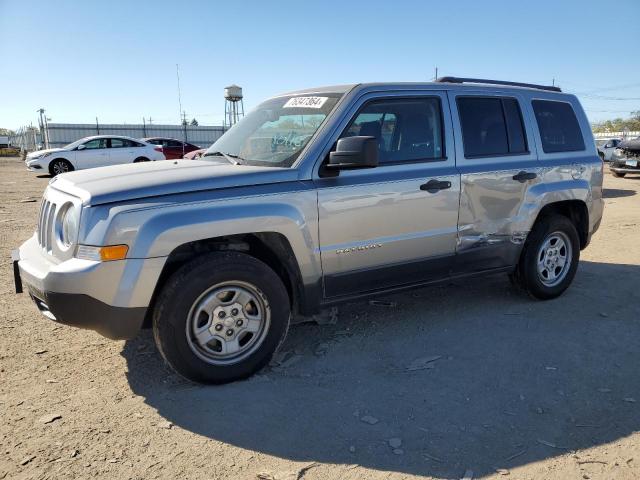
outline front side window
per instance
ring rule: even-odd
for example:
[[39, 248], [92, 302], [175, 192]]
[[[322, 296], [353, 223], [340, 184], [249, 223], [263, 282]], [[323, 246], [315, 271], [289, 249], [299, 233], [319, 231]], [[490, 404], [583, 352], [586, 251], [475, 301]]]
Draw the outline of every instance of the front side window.
[[565, 102], [541, 100], [533, 100], [532, 104], [534, 111], [541, 138], [543, 150], [546, 153], [581, 151], [585, 149], [585, 145], [577, 118], [571, 105]]
[[444, 160], [445, 153], [442, 126], [441, 103], [439, 97], [427, 97], [423, 98], [391, 99], [371, 101], [362, 108], [340, 138], [355, 136], [372, 136], [377, 139], [380, 164], [408, 161], [424, 161]]
[[342, 95], [337, 93], [323, 93], [316, 95], [285, 96], [266, 101], [249, 113], [207, 149], [202, 158], [224, 154], [243, 164], [262, 166], [289, 167], [294, 163], [303, 149], [335, 106]]
[[527, 143], [523, 125], [520, 107], [516, 99], [512, 98], [490, 97], [458, 97], [457, 103], [462, 131], [465, 158], [510, 155], [527, 153]]
[[85, 145], [85, 149], [98, 149], [107, 148], [107, 139], [103, 138], [101, 139], [96, 139], [89, 141], [84, 144]]

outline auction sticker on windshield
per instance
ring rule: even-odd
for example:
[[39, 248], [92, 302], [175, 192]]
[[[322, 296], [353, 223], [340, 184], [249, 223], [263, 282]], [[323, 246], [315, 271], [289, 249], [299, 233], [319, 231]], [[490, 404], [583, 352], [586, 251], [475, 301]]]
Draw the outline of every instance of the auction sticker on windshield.
[[289, 99], [283, 106], [283, 108], [307, 108], [320, 109], [328, 99], [328, 97], [305, 96], [307, 97], [294, 97]]

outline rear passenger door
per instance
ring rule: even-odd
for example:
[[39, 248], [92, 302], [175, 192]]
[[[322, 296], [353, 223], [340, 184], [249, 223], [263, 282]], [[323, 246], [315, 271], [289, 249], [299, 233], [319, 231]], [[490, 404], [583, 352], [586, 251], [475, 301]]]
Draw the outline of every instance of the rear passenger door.
[[423, 92], [417, 95], [382, 93], [365, 95], [354, 105], [332, 144], [339, 138], [350, 136], [374, 136], [378, 141], [379, 165], [372, 169], [342, 170], [337, 177], [323, 176], [314, 180], [318, 193], [319, 231], [325, 297], [334, 298], [448, 277], [455, 253], [459, 194], [459, 180], [455, 168], [455, 157], [447, 97], [443, 92]]
[[520, 95], [512, 93], [449, 92], [456, 131], [457, 168], [461, 175], [461, 193], [455, 274], [471, 273], [514, 265], [518, 259], [526, 233], [522, 229], [534, 209], [529, 196], [530, 190], [541, 184], [542, 169], [537, 157], [528, 106]]

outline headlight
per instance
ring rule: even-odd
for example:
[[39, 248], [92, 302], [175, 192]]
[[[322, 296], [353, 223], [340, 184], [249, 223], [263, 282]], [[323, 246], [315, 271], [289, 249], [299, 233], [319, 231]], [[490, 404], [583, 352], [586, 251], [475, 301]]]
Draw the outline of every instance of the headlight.
[[49, 153], [40, 153], [28, 158], [27, 161], [32, 160], [38, 160], [46, 157], [51, 154]]
[[58, 232], [58, 236], [59, 242], [64, 249], [68, 249], [75, 241], [78, 233], [79, 225], [79, 218], [78, 211], [72, 203], [67, 203], [61, 211]]
[[623, 157], [624, 155], [624, 153], [622, 149], [621, 148], [617, 148], [613, 151], [612, 156], [619, 157]]

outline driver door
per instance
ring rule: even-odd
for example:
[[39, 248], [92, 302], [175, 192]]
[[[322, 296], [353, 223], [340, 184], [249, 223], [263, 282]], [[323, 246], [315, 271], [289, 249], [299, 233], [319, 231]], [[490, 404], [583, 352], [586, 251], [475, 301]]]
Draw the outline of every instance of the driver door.
[[366, 95], [340, 136], [372, 136], [378, 139], [379, 165], [375, 168], [341, 171], [337, 177], [317, 178], [320, 248], [326, 298], [334, 298], [430, 281], [447, 277], [453, 264], [456, 246], [460, 184], [455, 165], [455, 156], [447, 96], [441, 92], [429, 91], [416, 95], [388, 94], [383, 97]]

